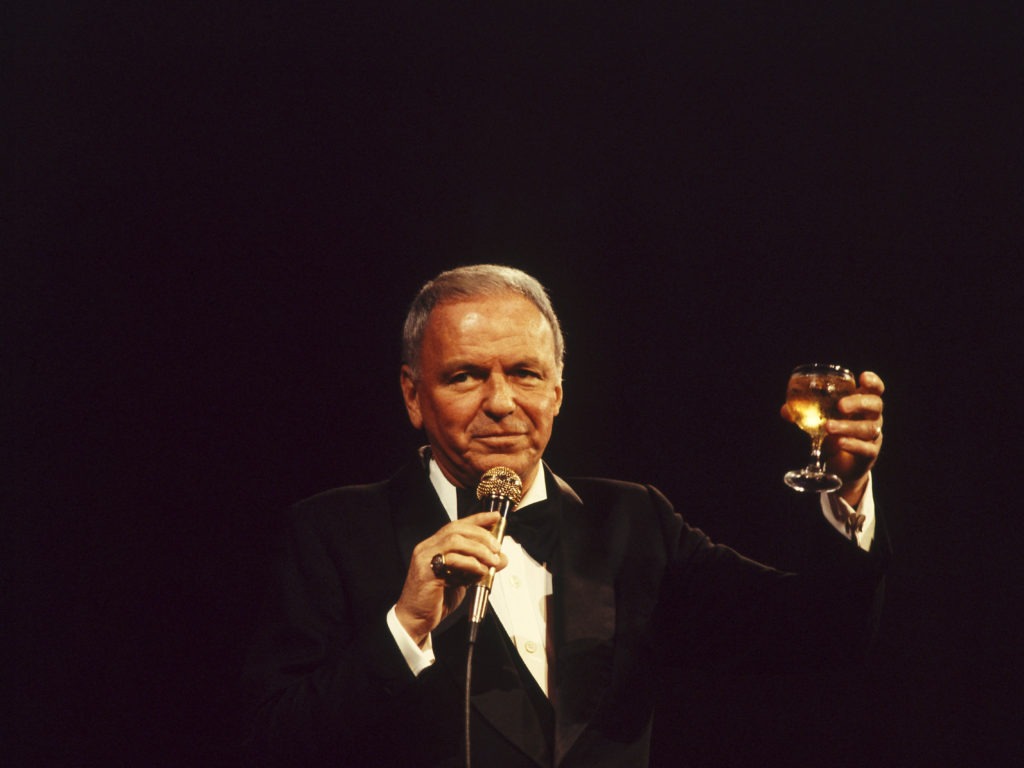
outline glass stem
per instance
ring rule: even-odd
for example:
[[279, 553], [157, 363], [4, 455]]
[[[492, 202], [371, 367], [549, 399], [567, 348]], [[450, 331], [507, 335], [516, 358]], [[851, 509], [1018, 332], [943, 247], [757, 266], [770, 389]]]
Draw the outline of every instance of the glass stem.
[[814, 470], [818, 474], [823, 474], [825, 469], [822, 457], [822, 448], [824, 437], [824, 433], [812, 437], [811, 456], [811, 464]]

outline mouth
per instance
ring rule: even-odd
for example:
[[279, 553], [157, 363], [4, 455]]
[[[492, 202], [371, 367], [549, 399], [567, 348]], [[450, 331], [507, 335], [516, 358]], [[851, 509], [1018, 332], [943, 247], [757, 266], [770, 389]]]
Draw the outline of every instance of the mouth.
[[496, 443], [498, 444], [512, 442], [519, 440], [525, 437], [525, 433], [496, 433], [492, 434], [475, 435], [474, 440], [488, 444]]

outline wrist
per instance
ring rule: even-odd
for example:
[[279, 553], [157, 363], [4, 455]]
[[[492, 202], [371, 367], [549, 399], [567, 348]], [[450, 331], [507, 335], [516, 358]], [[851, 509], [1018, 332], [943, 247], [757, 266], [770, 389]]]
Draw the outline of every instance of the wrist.
[[422, 648], [429, 635], [429, 630], [423, 621], [405, 611], [399, 603], [395, 608], [395, 616], [401, 626], [408, 636], [417, 646]]
[[863, 498], [868, 482], [866, 475], [853, 483], [844, 483], [843, 487], [839, 490], [838, 495], [848, 504], [853, 508], [856, 509]]

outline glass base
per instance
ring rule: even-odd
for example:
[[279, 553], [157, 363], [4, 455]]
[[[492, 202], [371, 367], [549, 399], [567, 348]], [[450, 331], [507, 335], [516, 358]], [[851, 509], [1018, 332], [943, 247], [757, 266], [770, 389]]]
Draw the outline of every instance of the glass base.
[[842, 481], [835, 475], [809, 468], [805, 468], [798, 471], [789, 471], [784, 477], [784, 483], [798, 492], [824, 492], [837, 490], [842, 487]]

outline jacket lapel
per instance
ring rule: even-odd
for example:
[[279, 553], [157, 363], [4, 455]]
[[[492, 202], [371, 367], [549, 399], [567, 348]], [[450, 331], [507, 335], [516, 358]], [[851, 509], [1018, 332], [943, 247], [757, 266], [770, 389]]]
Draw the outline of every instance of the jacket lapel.
[[561, 506], [559, 543], [555, 566], [552, 634], [555, 649], [553, 699], [556, 714], [555, 765], [559, 765], [590, 721], [609, 690], [611, 679], [613, 643], [615, 627], [615, 595], [613, 577], [622, 553], [613, 549], [597, 510], [587, 510], [579, 497], [567, 483], [552, 473], [558, 492], [556, 499]]
[[[536, 762], [538, 766], [548, 766], [550, 758], [542, 724], [525, 688], [526, 683], [510, 654], [510, 648], [503, 629], [493, 613], [489, 612], [482, 623], [477, 639], [473, 659], [471, 705], [495, 730]], [[468, 600], [464, 600], [459, 609], [447, 618], [432, 636], [437, 663], [445, 666], [449, 677], [458, 684], [460, 691], [465, 689], [466, 660], [468, 643]]]

